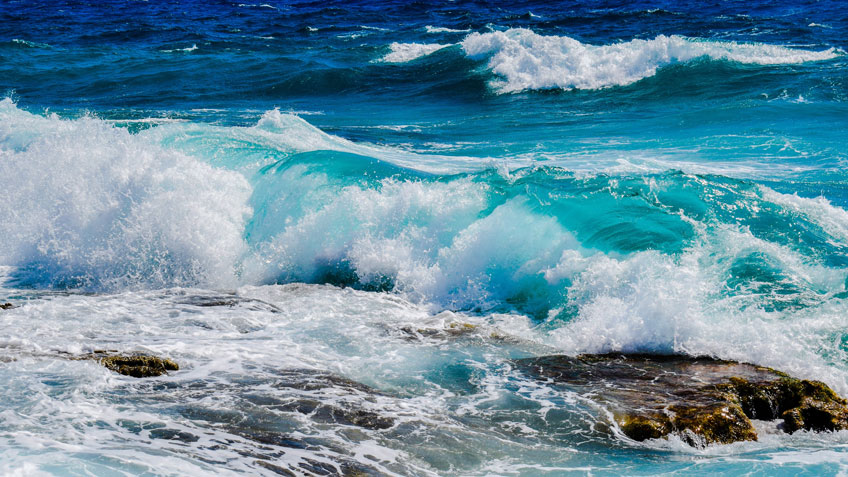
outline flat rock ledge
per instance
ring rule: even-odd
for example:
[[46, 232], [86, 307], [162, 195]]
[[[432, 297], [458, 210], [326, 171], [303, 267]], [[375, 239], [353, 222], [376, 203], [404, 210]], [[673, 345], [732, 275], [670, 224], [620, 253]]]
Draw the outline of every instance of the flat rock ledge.
[[175, 371], [179, 370], [179, 365], [171, 359], [141, 354], [115, 354], [105, 351], [94, 351], [94, 352], [74, 358], [76, 359], [87, 360], [94, 360], [109, 369], [120, 374], [137, 378], [154, 377], [164, 375], [169, 371]]
[[694, 447], [743, 441], [754, 441], [759, 439], [750, 419], [771, 421], [781, 419], [778, 428], [790, 434], [798, 430], [834, 431], [848, 428], [848, 403], [822, 382], [797, 379], [774, 369], [731, 361], [677, 355], [615, 354], [600, 355], [550, 356], [517, 360], [517, 367], [531, 376], [552, 385], [581, 393], [610, 410], [614, 419], [624, 434], [637, 441], [667, 437], [672, 433]]

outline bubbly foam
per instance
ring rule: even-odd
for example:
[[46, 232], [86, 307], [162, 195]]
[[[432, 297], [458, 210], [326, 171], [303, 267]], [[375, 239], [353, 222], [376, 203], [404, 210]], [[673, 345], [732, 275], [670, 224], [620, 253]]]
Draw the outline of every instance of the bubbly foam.
[[[433, 312], [397, 296], [317, 285], [292, 284], [281, 286], [245, 286], [232, 293], [179, 289], [99, 295], [32, 296], [23, 306], [1, 313], [0, 358], [17, 360], [0, 368], [0, 377], [11, 384], [0, 391], [7, 408], [0, 423], [0, 471], [35, 473], [55, 466], [138, 473], [166, 470], [185, 475], [260, 473], [262, 460], [290, 470], [310, 461], [334, 467], [352, 461], [390, 475], [435, 475], [447, 468], [464, 473], [602, 468], [614, 473], [616, 464], [598, 458], [593, 446], [617, 445], [609, 433], [595, 430], [604, 410], [592, 407], [581, 396], [526, 378], [511, 365], [514, 357], [579, 350], [564, 347], [560, 337], [516, 314], [491, 315]], [[673, 439], [633, 445], [640, 454], [647, 449], [730, 458], [765, 449], [783, 448], [787, 462], [817, 449], [830, 450], [845, 442], [847, 433], [773, 433], [764, 428], [759, 441], [696, 450]], [[777, 327], [753, 320], [750, 329], [714, 320], [720, 327], [711, 338], [726, 339], [757, 330], [757, 340], [769, 342], [790, 360], [796, 352], [809, 359], [816, 343], [831, 351], [839, 344], [810, 340], [812, 335], [845, 327], [844, 318], [820, 328], [833, 314], [819, 320], [790, 322], [787, 339], [774, 341]], [[94, 362], [65, 359], [66, 355], [104, 348], [143, 351], [172, 358], [182, 365], [179, 372], [151, 381], [118, 376]], [[370, 429], [339, 422], [325, 422], [308, 408], [316, 402], [344, 409], [360, 409], [393, 421], [388, 429]], [[639, 269], [647, 269], [644, 280], [660, 279], [669, 262], [643, 253], [617, 278], [639, 282]], [[597, 258], [583, 273], [603, 275], [612, 267]], [[847, 371], [840, 363], [823, 376], [838, 384]], [[735, 337], [730, 344], [749, 357], [752, 344]], [[823, 377], [814, 360], [802, 377]], [[328, 386], [318, 378], [328, 373], [341, 377]], [[692, 329], [691, 318], [678, 320], [679, 330]], [[112, 450], [106, 460], [99, 451], [106, 447]], [[691, 284], [690, 280], [668, 294], [674, 294]], [[833, 453], [834, 463], [846, 460]], [[567, 462], [560, 461], [567, 445]], [[637, 285], [632, 292], [648, 290]]]
[[492, 84], [500, 92], [511, 92], [532, 89], [593, 89], [627, 85], [656, 74], [657, 69], [675, 63], [687, 62], [702, 57], [748, 64], [770, 65], [793, 64], [831, 59], [839, 55], [833, 47], [822, 51], [810, 51], [774, 45], [691, 39], [675, 35], [669, 36], [661, 35], [651, 40], [636, 39], [616, 44], [598, 46], [587, 44], [566, 36], [543, 36], [526, 29], [510, 29], [506, 31], [486, 33], [472, 33], [460, 43], [465, 53], [473, 58], [488, 58], [488, 68], [503, 79]]
[[0, 101], [0, 172], [12, 186], [0, 190], [0, 218], [4, 225], [4, 239], [0, 245], [0, 257], [5, 265], [18, 265], [24, 282], [46, 285], [93, 287], [158, 286], [202, 280], [225, 286], [236, 281], [235, 261], [245, 251], [241, 234], [250, 211], [246, 204], [251, 188], [240, 174], [214, 168], [186, 155], [164, 149], [98, 119], [62, 120], [55, 116], [41, 117], [21, 111], [9, 100]]
[[[676, 63], [684, 63], [701, 58], [729, 61], [744, 64], [771, 65], [797, 64], [832, 59], [844, 53], [832, 47], [825, 50], [816, 51], [759, 43], [746, 43], [689, 38], [677, 35], [660, 35], [651, 40], [636, 39], [611, 45], [591, 45], [567, 36], [541, 35], [528, 29], [514, 28], [504, 31], [472, 33], [459, 43], [464, 53], [473, 59], [488, 59], [488, 68], [502, 79], [493, 82], [492, 86], [500, 92], [506, 93], [527, 90], [550, 89], [598, 89], [616, 86], [624, 86], [655, 75], [658, 69]], [[390, 50], [380, 61], [402, 63], [417, 59], [453, 45], [444, 44], [391, 43]], [[464, 31], [427, 26], [427, 33]]]

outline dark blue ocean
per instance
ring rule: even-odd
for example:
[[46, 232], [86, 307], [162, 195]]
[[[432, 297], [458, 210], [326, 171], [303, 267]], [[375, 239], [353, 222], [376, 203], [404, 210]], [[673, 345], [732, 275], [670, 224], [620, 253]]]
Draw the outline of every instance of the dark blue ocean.
[[[2, 475], [842, 475], [848, 472], [848, 432], [787, 434], [762, 428], [759, 441], [694, 448], [677, 439], [635, 442], [623, 435], [603, 404], [529, 379], [513, 367], [513, 359], [550, 354], [621, 352], [704, 355], [774, 367], [799, 377], [824, 381], [843, 396], [848, 390], [848, 2], [830, 1], [492, 3], [457, 1], [46, 1], [0, 0], [0, 300], [16, 307], [0, 311], [0, 467]], [[156, 380], [136, 380], [67, 356], [103, 349], [170, 355], [182, 370]], [[384, 418], [389, 424], [358, 425], [338, 409]]]

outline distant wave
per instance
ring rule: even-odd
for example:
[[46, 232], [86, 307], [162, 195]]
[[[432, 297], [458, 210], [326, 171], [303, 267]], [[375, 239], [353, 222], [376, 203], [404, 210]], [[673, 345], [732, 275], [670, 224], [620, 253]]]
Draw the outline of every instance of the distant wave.
[[[498, 92], [547, 89], [595, 89], [627, 85], [656, 74], [658, 68], [677, 63], [684, 63], [700, 58], [730, 61], [743, 64], [774, 65], [795, 64], [831, 59], [842, 53], [833, 48], [821, 51], [804, 50], [775, 45], [726, 41], [714, 41], [702, 39], [660, 35], [650, 40], [639, 39], [608, 45], [590, 45], [567, 36], [544, 36], [527, 29], [511, 29], [501, 32], [471, 33], [460, 44], [464, 53], [472, 59], [488, 59], [488, 69], [501, 78], [491, 84]], [[403, 62], [422, 57], [450, 45], [428, 45], [392, 43], [392, 51], [382, 61]]]
[[470, 29], [455, 29], [444, 27], [435, 27], [430, 25], [426, 25], [425, 29], [427, 33], [455, 33], [470, 32]]
[[11, 40], [11, 44], [18, 45], [23, 47], [32, 48], [52, 48], [49, 44], [30, 41], [16, 38]]
[[748, 64], [772, 65], [795, 64], [834, 58], [838, 54], [834, 48], [817, 52], [764, 44], [751, 44], [723, 41], [713, 41], [661, 35], [652, 40], [637, 39], [616, 44], [597, 46], [586, 44], [566, 36], [544, 36], [525, 29], [512, 29], [505, 32], [475, 33], [468, 36], [462, 43], [463, 50], [471, 57], [491, 56], [488, 65], [490, 70], [504, 79], [495, 84], [497, 89], [508, 92], [529, 89], [596, 89], [613, 86], [627, 85], [655, 74], [658, 68], [674, 63], [685, 62], [702, 57]]
[[159, 50], [165, 53], [169, 53], [180, 52], [190, 53], [198, 49], [197, 45], [193, 43], [191, 47], [173, 49]]
[[452, 45], [450, 44], [429, 44], [407, 43], [399, 43], [395, 42], [390, 45], [391, 52], [384, 56], [380, 61], [392, 63], [399, 63], [408, 62], [421, 57], [425, 56]]

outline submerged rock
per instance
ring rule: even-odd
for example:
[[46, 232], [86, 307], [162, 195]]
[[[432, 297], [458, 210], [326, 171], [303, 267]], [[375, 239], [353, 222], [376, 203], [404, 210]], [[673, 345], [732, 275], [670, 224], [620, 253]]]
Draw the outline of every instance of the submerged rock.
[[165, 374], [169, 371], [174, 371], [179, 370], [179, 365], [170, 359], [147, 355], [136, 354], [132, 355], [109, 354], [106, 352], [100, 352], [96, 351], [78, 358], [95, 360], [107, 368], [113, 371], [123, 375], [139, 378], [160, 376]]
[[329, 373], [311, 370], [297, 369], [277, 370], [274, 381], [269, 382], [269, 387], [283, 392], [284, 396], [253, 393], [244, 396], [250, 403], [276, 412], [289, 413], [295, 412], [309, 417], [314, 423], [347, 425], [373, 430], [389, 429], [395, 425], [394, 418], [362, 407], [364, 403], [372, 402], [379, 392], [361, 383]]
[[709, 444], [756, 440], [758, 436], [750, 419], [767, 420], [783, 419], [782, 430], [789, 433], [799, 430], [832, 431], [848, 428], [848, 403], [822, 382], [796, 379], [773, 369], [749, 364], [703, 357], [691, 357], [678, 355], [602, 354], [603, 355], [551, 356], [518, 360], [518, 367], [531, 375], [559, 387], [583, 393], [611, 410], [615, 420], [624, 434], [637, 441], [660, 438], [675, 434], [692, 446], [700, 447]]
[[451, 322], [442, 326], [436, 327], [418, 327], [404, 326], [398, 329], [401, 333], [405, 334], [407, 338], [414, 339], [429, 338], [444, 339], [460, 337], [470, 334], [478, 330], [478, 325], [462, 322]]

